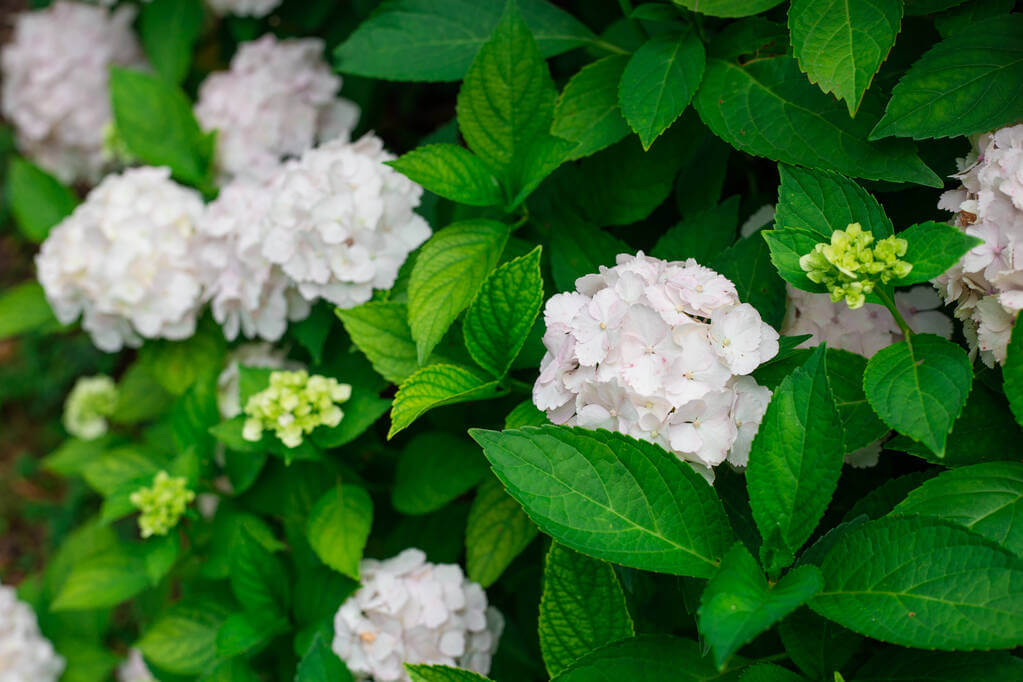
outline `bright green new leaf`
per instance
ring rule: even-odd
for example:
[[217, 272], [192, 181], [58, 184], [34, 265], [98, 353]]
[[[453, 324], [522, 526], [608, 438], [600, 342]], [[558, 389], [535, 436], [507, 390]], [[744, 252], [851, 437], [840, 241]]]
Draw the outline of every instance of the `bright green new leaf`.
[[145, 631], [137, 646], [149, 662], [168, 672], [184, 675], [196, 675], [211, 667], [216, 657], [216, 638], [219, 627], [227, 618], [229, 611], [219, 602], [208, 599], [187, 599], [172, 606]]
[[482, 367], [499, 379], [506, 374], [525, 343], [543, 304], [543, 284], [540, 268], [541, 247], [537, 246], [528, 254], [501, 265], [486, 278], [468, 309], [463, 322], [463, 330], [465, 346], [472, 358]]
[[624, 596], [613, 567], [605, 562], [580, 555], [554, 542], [547, 555], [544, 571], [538, 626], [541, 650], [546, 668], [554, 678], [584, 656], [608, 644], [633, 637], [635, 633]]
[[867, 135], [877, 120], [876, 107], [869, 96], [865, 99], [856, 119], [850, 119], [845, 107], [807, 81], [794, 59], [787, 55], [753, 60], [743, 66], [733, 62], [715, 58], [709, 59], [703, 83], [693, 102], [701, 118], [714, 133], [739, 150], [780, 162], [836, 171], [850, 176], [897, 182], [911, 182], [936, 187], [942, 187], [941, 179], [918, 158], [913, 143], [902, 140], [867, 142]]
[[469, 511], [465, 532], [466, 570], [469, 578], [487, 588], [494, 583], [511, 563], [532, 541], [538, 534], [537, 528], [514, 499], [506, 493], [499, 480], [489, 475], [477, 489], [476, 496]]
[[813, 293], [827, 293], [827, 287], [820, 283], [813, 283], [799, 264], [800, 258], [813, 250], [820, 241], [819, 235], [804, 228], [791, 228], [787, 229], [762, 230], [759, 234], [767, 242], [771, 261], [781, 278], [799, 289]]
[[617, 142], [629, 134], [630, 129], [621, 112], [618, 101], [618, 84], [629, 60], [627, 56], [613, 55], [591, 63], [579, 70], [566, 84], [556, 104], [551, 130], [552, 135], [577, 143], [567, 158], [576, 159], [587, 156]]
[[310, 511], [306, 527], [306, 538], [314, 551], [323, 562], [335, 570], [355, 580], [359, 579], [359, 566], [370, 531], [373, 517], [373, 505], [368, 493], [362, 487], [338, 484], [323, 494]]
[[704, 655], [699, 644], [692, 640], [662, 635], [641, 635], [635, 638], [610, 644], [587, 655], [567, 670], [553, 678], [551, 682], [609, 682], [613, 680], [632, 680], [646, 682], [733, 682], [739, 678], [736, 672], [720, 673], [709, 656]]
[[0, 291], [0, 341], [20, 334], [35, 330], [60, 327], [45, 297], [44, 289], [36, 282], [31, 281]]
[[634, 440], [619, 433], [544, 425], [501, 432], [473, 429], [469, 433], [483, 448], [495, 472], [541, 530], [568, 547], [591, 556], [640, 569], [709, 578], [734, 538], [719, 500], [705, 480], [689, 466], [650, 442]]
[[445, 364], [435, 364], [422, 368], [403, 382], [393, 400], [391, 412], [391, 427], [388, 434], [389, 439], [410, 425], [423, 414], [433, 408], [462, 402], [500, 397], [507, 394], [507, 390], [496, 381], [483, 376], [475, 371], [461, 366]]
[[1023, 640], [1023, 560], [979, 535], [937, 519], [916, 517], [884, 519], [865, 523], [840, 536], [819, 564], [826, 583], [823, 591], [811, 600], [810, 606], [820, 614], [866, 636], [907, 647], [949, 650], [1013, 648]]
[[991, 682], [995, 680], [1011, 680], [1023, 678], [1023, 659], [1006, 652], [943, 652], [885, 648], [877, 653], [856, 671], [855, 682], [918, 682], [923, 679], [932, 682]]
[[411, 334], [416, 343], [418, 364], [423, 365], [457, 316], [471, 301], [486, 277], [497, 263], [508, 237], [508, 227], [499, 222], [487, 220], [471, 220], [453, 224], [434, 234], [421, 249], [414, 265], [409, 286], [409, 298], [408, 311]]
[[406, 664], [405, 668], [412, 682], [488, 682], [489, 678], [467, 670], [440, 665], [418, 665]]
[[753, 515], [764, 541], [760, 554], [768, 571], [775, 572], [791, 564], [797, 551], [809, 538], [825, 511], [836, 488], [843, 461], [844, 445], [841, 436], [842, 424], [828, 380], [826, 355], [823, 346], [819, 346], [806, 362], [784, 379], [774, 392], [751, 448], [747, 470], [747, 482]]
[[769, 585], [758, 563], [742, 543], [736, 543], [725, 556], [718, 571], [709, 581], [702, 595], [698, 621], [700, 633], [708, 642], [714, 654], [716, 664], [721, 668], [738, 649], [803, 604], [824, 586], [819, 570], [815, 567], [807, 565], [794, 568], [775, 584]]
[[668, 33], [655, 35], [632, 55], [619, 82], [618, 99], [622, 114], [639, 137], [645, 150], [679, 117], [694, 95], [702, 79], [706, 58], [703, 44], [695, 30], [690, 29], [680, 34]]
[[180, 83], [187, 75], [192, 59], [193, 51], [202, 29], [204, 14], [203, 6], [200, 0], [154, 0], [142, 6], [139, 21], [139, 30], [142, 43], [150, 62], [158, 73], [172, 83]]
[[418, 435], [409, 442], [398, 460], [395, 483], [391, 493], [392, 504], [400, 513], [413, 515], [427, 514], [439, 509], [477, 485], [488, 473], [487, 461], [475, 445], [463, 437], [443, 432], [426, 432]]
[[143, 555], [125, 544], [119, 544], [110, 550], [90, 557], [72, 567], [70, 574], [51, 605], [51, 610], [60, 611], [96, 609], [115, 606], [138, 594], [150, 586]]
[[440, 196], [462, 204], [477, 206], [493, 206], [501, 204], [504, 199], [500, 185], [485, 163], [464, 147], [452, 144], [430, 144], [410, 151], [388, 164], [426, 189]]
[[354, 678], [345, 665], [332, 650], [330, 641], [324, 638], [323, 634], [317, 634], [308, 650], [299, 662], [295, 677], [294, 682], [353, 682]]
[[725, 17], [739, 17], [757, 14], [780, 4], [783, 0], [674, 0], [675, 3], [688, 9], [712, 16]]
[[913, 225], [898, 234], [898, 237], [907, 240], [907, 253], [902, 259], [912, 264], [913, 268], [907, 276], [892, 282], [892, 286], [905, 286], [927, 282], [939, 276], [957, 263], [969, 251], [984, 241], [966, 234], [956, 227], [934, 221]]
[[932, 334], [918, 334], [881, 350], [869, 360], [863, 379], [864, 391], [871, 406], [884, 422], [897, 431], [925, 445], [939, 457], [944, 455], [948, 435], [962, 410], [972, 385], [973, 375], [970, 361], [965, 351], [956, 344]]
[[42, 242], [52, 228], [73, 212], [78, 202], [74, 192], [63, 184], [56, 178], [33, 164], [15, 155], [10, 161], [7, 172], [6, 181], [7, 185], [6, 192], [11, 211], [22, 234], [32, 242]]
[[993, 18], [974, 24], [969, 30], [955, 33], [930, 49], [909, 70], [894, 89], [883, 117], [870, 134], [870, 140], [893, 136], [919, 139], [953, 137], [992, 130], [1017, 121], [1023, 102], [1023, 15], [1012, 14]]
[[834, 94], [839, 100], [845, 100], [851, 117], [855, 115], [862, 98], [893, 46], [900, 29], [903, 9], [903, 0], [794, 0], [790, 4], [788, 18], [794, 52], [802, 69], [813, 83], [817, 83], [824, 92]]

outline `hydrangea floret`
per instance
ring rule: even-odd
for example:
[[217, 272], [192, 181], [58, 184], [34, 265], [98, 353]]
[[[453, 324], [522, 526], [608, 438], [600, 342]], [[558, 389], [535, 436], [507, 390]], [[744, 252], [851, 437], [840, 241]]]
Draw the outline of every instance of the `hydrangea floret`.
[[878, 282], [885, 284], [908, 275], [912, 268], [912, 264], [898, 259], [906, 254], [908, 242], [892, 235], [876, 242], [873, 234], [863, 230], [859, 223], [850, 223], [845, 230], [836, 230], [832, 233], [830, 243], [818, 243], [811, 252], [802, 256], [798, 262], [811, 281], [826, 286], [833, 302], [844, 300], [851, 309], [857, 309], [865, 303], [867, 295], [873, 292]]
[[172, 477], [165, 471], [161, 471], [156, 474], [151, 487], [138, 489], [129, 497], [131, 504], [141, 512], [138, 522], [142, 537], [146, 538], [156, 535], [164, 536], [175, 527], [189, 505], [195, 498], [195, 492], [187, 488], [187, 479], [183, 477]]
[[51, 642], [41, 633], [36, 615], [28, 604], [20, 600], [14, 587], [0, 584], [0, 682], [56, 682], [65, 670], [66, 662], [55, 650]]
[[244, 412], [247, 417], [244, 424], [243, 437], [247, 440], [255, 442], [262, 438], [264, 430], [271, 430], [289, 449], [301, 445], [304, 435], [311, 433], [318, 426], [336, 427], [341, 421], [344, 413], [337, 405], [346, 402], [351, 395], [351, 386], [320, 375], [311, 375], [305, 370], [292, 371], [276, 371], [271, 374], [268, 388], [250, 397], [245, 406]]
[[65, 401], [63, 420], [65, 428], [72, 436], [85, 440], [92, 440], [100, 437], [106, 433], [108, 428], [107, 419], [115, 410], [118, 398], [117, 386], [109, 376], [100, 375], [89, 377], [83, 377], [78, 380]]

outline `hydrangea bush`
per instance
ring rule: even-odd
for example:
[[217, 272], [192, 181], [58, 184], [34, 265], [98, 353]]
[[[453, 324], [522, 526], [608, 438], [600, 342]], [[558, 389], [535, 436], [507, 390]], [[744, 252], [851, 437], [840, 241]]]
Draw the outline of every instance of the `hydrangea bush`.
[[1023, 332], [1014, 331], [1023, 300], [1023, 22], [1012, 0], [603, 0], [119, 0], [36, 0], [14, 17], [0, 56], [4, 201], [0, 226], [0, 682], [562, 682], [1023, 680]]

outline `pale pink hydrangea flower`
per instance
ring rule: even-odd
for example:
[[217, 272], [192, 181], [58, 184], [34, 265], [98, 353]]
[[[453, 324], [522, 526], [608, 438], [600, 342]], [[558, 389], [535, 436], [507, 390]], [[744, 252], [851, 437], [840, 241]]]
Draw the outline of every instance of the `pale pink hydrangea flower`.
[[546, 331], [543, 340], [547, 349], [533, 392], [534, 403], [554, 423], [617, 431], [656, 443], [711, 478], [711, 468], [725, 461], [744, 467], [754, 435], [772, 394], [747, 375], [778, 352], [778, 333], [763, 322], [755, 308], [740, 302], [733, 282], [692, 260], [672, 263], [640, 254], [619, 254], [616, 266], [576, 280], [577, 291], [559, 294], [548, 300], [544, 313]]
[[222, 15], [231, 14], [239, 16], [264, 17], [279, 6], [283, 0], [206, 0], [209, 5], [217, 14]]
[[29, 605], [19, 600], [15, 588], [0, 584], [0, 682], [57, 682], [65, 668], [65, 660], [56, 653], [52, 644], [40, 632], [36, 616]]
[[141, 652], [136, 648], [132, 648], [129, 652], [128, 658], [117, 668], [117, 678], [118, 682], [156, 682], [156, 678], [154, 677], [146, 664]]

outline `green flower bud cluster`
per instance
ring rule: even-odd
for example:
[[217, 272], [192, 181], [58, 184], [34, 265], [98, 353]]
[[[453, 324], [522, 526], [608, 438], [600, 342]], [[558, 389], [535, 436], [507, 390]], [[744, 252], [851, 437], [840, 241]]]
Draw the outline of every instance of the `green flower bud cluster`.
[[117, 386], [109, 376], [100, 376], [83, 377], [78, 380], [66, 399], [64, 407], [63, 423], [68, 433], [75, 437], [85, 440], [92, 440], [105, 434], [108, 429], [106, 417], [110, 416], [115, 410], [118, 398]]
[[304, 370], [294, 371], [275, 371], [270, 376], [270, 384], [268, 388], [250, 397], [244, 409], [247, 418], [243, 430], [243, 437], [250, 441], [260, 441], [264, 430], [273, 430], [276, 436], [290, 449], [302, 444], [304, 434], [310, 434], [317, 426], [336, 427], [340, 422], [344, 414], [337, 405], [348, 400], [351, 394], [351, 386], [320, 375], [310, 375]]
[[811, 281], [826, 285], [832, 301], [837, 302], [844, 299], [851, 310], [861, 307], [878, 282], [886, 284], [894, 279], [905, 277], [912, 270], [912, 264], [898, 259], [906, 254], [908, 244], [905, 240], [891, 235], [874, 243], [874, 235], [864, 231], [859, 223], [852, 223], [844, 230], [837, 230], [832, 233], [830, 243], [818, 243], [811, 252], [802, 256], [798, 262]]
[[165, 535], [176, 526], [180, 518], [185, 512], [187, 507], [195, 498], [195, 492], [187, 488], [187, 479], [183, 477], [170, 477], [166, 471], [161, 471], [155, 476], [152, 487], [138, 489], [130, 495], [130, 503], [141, 511], [138, 522], [142, 537], [147, 538], [154, 535]]

